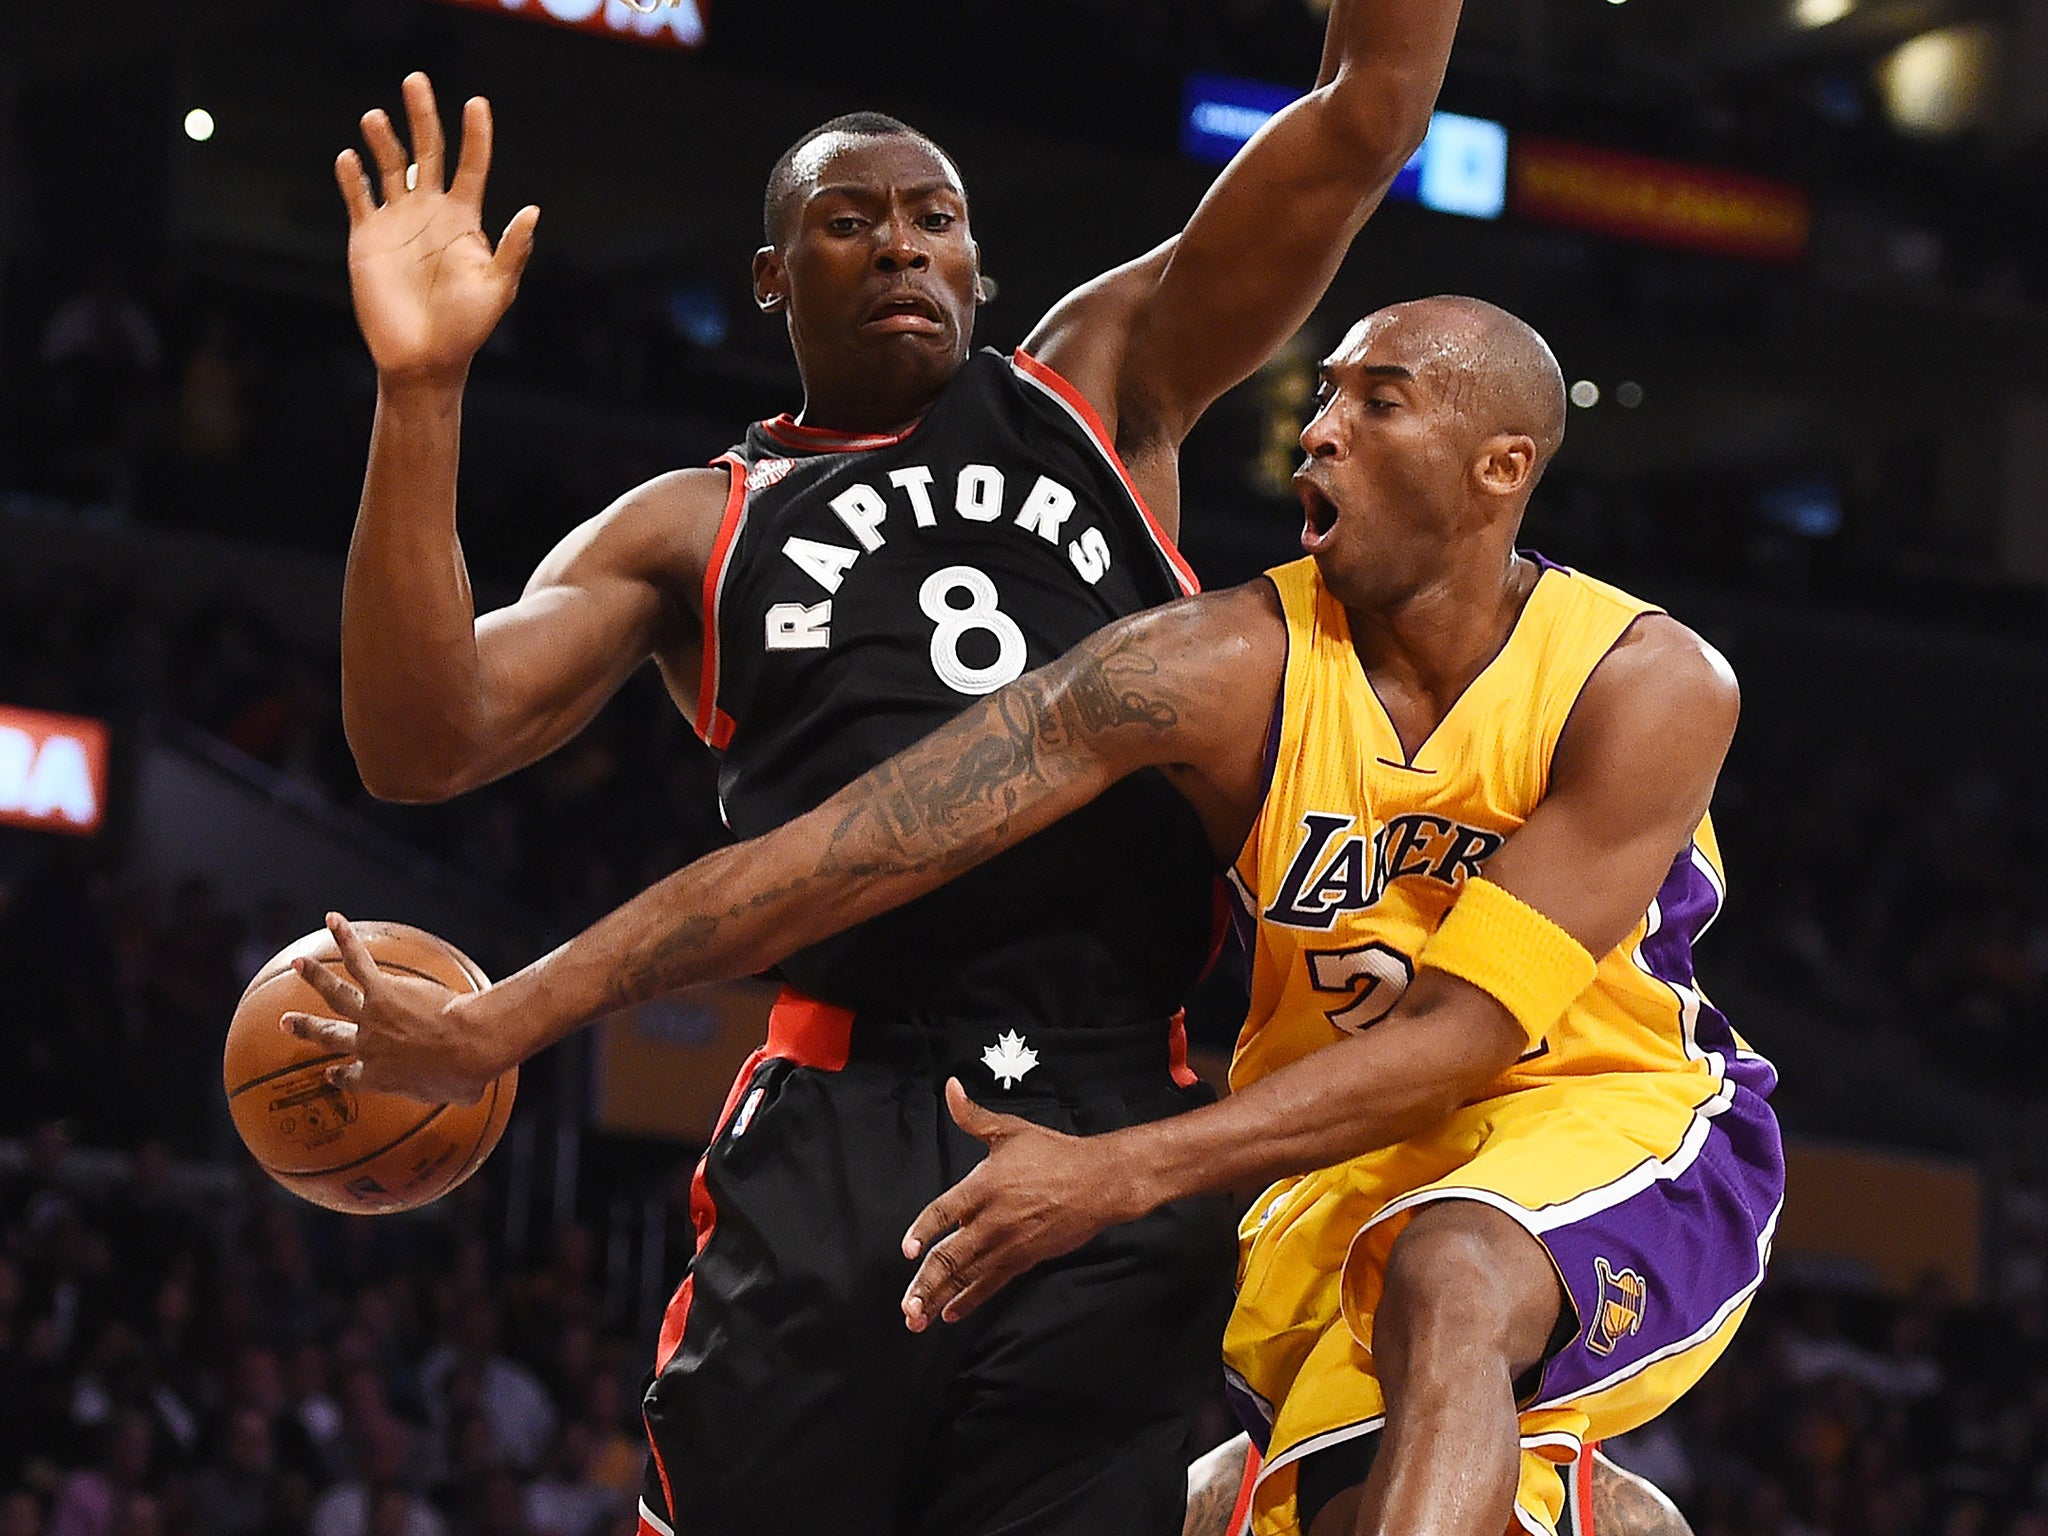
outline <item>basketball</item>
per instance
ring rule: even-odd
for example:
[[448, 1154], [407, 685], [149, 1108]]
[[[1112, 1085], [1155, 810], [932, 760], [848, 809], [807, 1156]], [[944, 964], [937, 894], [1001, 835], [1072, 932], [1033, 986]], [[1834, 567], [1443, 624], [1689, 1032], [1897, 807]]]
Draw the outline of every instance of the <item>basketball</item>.
[[[341, 1212], [384, 1214], [417, 1208], [463, 1183], [488, 1156], [505, 1128], [515, 1096], [518, 1068], [506, 1071], [473, 1105], [429, 1104], [405, 1096], [333, 1085], [325, 1073], [347, 1056], [285, 1032], [278, 1021], [290, 1011], [330, 1015], [332, 1010], [292, 968], [293, 961], [307, 955], [339, 971], [344, 965], [333, 937], [323, 928], [292, 943], [269, 960], [247, 986], [234, 1012], [225, 1043], [223, 1081], [236, 1130], [259, 1165], [285, 1188], [313, 1203]], [[475, 993], [489, 984], [484, 974], [463, 952], [431, 933], [401, 923], [365, 921], [353, 926], [382, 971], [432, 980], [459, 991]]]

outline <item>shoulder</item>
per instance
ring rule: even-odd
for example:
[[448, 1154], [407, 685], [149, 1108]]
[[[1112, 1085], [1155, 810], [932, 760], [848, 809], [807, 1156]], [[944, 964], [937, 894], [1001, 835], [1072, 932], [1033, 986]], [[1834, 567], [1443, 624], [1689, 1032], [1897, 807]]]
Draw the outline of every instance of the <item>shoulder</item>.
[[1089, 400], [1122, 449], [1155, 433], [1158, 424], [1148, 421], [1146, 401], [1130, 398], [1124, 375], [1129, 340], [1148, 299], [1155, 293], [1176, 242], [1171, 239], [1142, 256], [1113, 269], [1072, 291], [1044, 316], [1025, 343], [1025, 350], [1064, 376]]
[[732, 471], [725, 464], [676, 470], [657, 476], [632, 489], [567, 535], [543, 561], [529, 583], [529, 589], [576, 577], [605, 576], [661, 582], [700, 579], [708, 563], [735, 483]]
[[1740, 710], [1740, 695], [1734, 672], [1720, 652], [1692, 630], [1663, 612], [1641, 613], [1594, 669], [1571, 712], [1558, 742], [1556, 765], [1561, 776], [1575, 766], [1610, 759], [1644, 766], [1656, 761], [1710, 760], [1716, 767], [1731, 741]]
[[1739, 707], [1739, 687], [1733, 668], [1717, 649], [1697, 633], [1663, 611], [1642, 612], [1595, 669], [1587, 687], [1630, 694], [1655, 693], [1686, 707], [1727, 713], [1731, 720]]

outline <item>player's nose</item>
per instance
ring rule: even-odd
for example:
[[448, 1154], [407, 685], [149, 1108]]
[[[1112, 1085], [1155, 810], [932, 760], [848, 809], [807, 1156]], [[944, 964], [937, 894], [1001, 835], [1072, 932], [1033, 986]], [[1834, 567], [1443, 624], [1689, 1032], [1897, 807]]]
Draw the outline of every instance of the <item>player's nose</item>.
[[1299, 439], [1302, 450], [1312, 458], [1340, 458], [1344, 456], [1345, 444], [1333, 400], [1322, 406], [1303, 428]]
[[929, 266], [931, 257], [914, 222], [908, 218], [892, 217], [881, 224], [877, 230], [876, 263], [882, 271], [923, 270]]

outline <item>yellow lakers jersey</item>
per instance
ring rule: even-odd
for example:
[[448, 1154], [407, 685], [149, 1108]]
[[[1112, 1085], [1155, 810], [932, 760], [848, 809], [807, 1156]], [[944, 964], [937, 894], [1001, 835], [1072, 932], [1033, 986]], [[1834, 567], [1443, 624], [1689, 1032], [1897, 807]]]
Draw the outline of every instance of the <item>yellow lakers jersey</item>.
[[[1386, 1016], [1413, 978], [1415, 958], [1463, 885], [1519, 827], [1545, 793], [1552, 754], [1578, 696], [1597, 664], [1650, 604], [1547, 561], [1504, 647], [1456, 701], [1411, 759], [1366, 677], [1341, 604], [1326, 591], [1312, 559], [1269, 571], [1286, 613], [1289, 651], [1268, 796], [1231, 874], [1242, 915], [1251, 918], [1251, 1008], [1232, 1063], [1232, 1086], [1241, 1087]], [[1725, 885], [1711, 824], [1704, 820], [1627, 942], [1600, 959], [1595, 981], [1521, 1061], [1479, 1095], [1484, 1099], [1572, 1074], [1673, 1069], [1720, 1077], [1741, 1061], [1757, 1069], [1755, 1087], [1768, 1093], [1768, 1065], [1752, 1055], [1697, 989], [1691, 945], [1718, 911]]]

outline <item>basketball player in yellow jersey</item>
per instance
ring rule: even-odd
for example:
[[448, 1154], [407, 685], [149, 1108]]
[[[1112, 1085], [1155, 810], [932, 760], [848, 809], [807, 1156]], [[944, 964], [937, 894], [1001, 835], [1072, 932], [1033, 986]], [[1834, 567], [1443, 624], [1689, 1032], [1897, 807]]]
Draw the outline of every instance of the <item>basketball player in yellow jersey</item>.
[[[1649, 604], [1514, 549], [1527, 497], [1563, 436], [1564, 384], [1547, 345], [1515, 317], [1471, 299], [1397, 305], [1361, 321], [1324, 365], [1320, 411], [1303, 433], [1304, 560], [1253, 584], [1125, 619], [989, 698], [796, 822], [681, 871], [521, 974], [474, 997], [443, 999], [354, 963], [356, 982], [314, 978], [346, 1023], [299, 1027], [361, 1061], [344, 1070], [368, 1085], [478, 1086], [588, 1017], [670, 986], [746, 972], [914, 895], [1041, 828], [1132, 771], [1163, 771], [1195, 804], [1241, 895], [1253, 951], [1253, 999], [1225, 1101], [1163, 1123], [1074, 1138], [987, 1110], [949, 1083], [954, 1118], [992, 1146], [990, 1158], [923, 1212], [906, 1235], [906, 1321], [915, 1330], [966, 1316], [1018, 1272], [1174, 1197], [1276, 1180], [1248, 1214], [1225, 1362], [1265, 1461], [1250, 1512], [1257, 1533], [1489, 1536], [1556, 1529], [1563, 1467], [1584, 1442], [1633, 1428], [1675, 1400], [1723, 1349], [1761, 1278], [1783, 1186], [1768, 1064], [1747, 1051], [1696, 986], [1690, 946], [1718, 907], [1723, 882], [1706, 808], [1738, 713], [1734, 680], [1709, 646]], [[982, 1096], [1033, 1069], [1029, 1039], [990, 1040]]]

